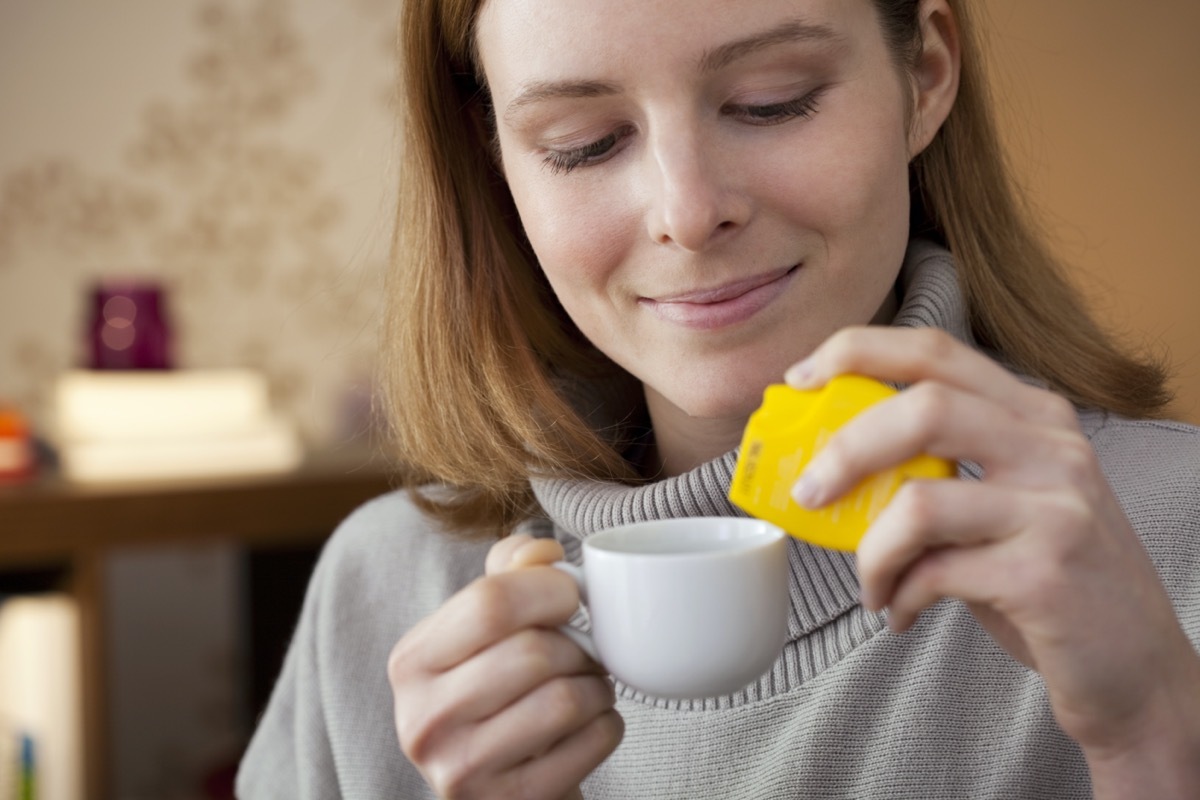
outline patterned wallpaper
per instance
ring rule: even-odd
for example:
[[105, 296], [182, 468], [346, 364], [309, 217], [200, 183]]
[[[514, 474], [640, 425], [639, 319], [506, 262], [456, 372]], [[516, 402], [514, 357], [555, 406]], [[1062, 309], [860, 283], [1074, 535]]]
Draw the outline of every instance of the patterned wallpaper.
[[[398, 0], [104, 0], [3, 0], [0, 11], [0, 402], [14, 401], [41, 422], [55, 374], [80, 362], [87, 291], [100, 278], [151, 277], [167, 285], [179, 367], [256, 366], [268, 375], [274, 400], [315, 444], [343, 440], [370, 390], [379, 296], [394, 205], [394, 115], [388, 99], [395, 64], [391, 48]], [[115, 797], [198, 797], [196, 787], [235, 758], [248, 733], [242, 684], [241, 567], [232, 547], [146, 548], [114, 553], [106, 561], [109, 696], [113, 723], [109, 762]]]
[[363, 395], [369, 393], [380, 282], [390, 230], [393, 121], [389, 100], [396, 0], [358, 0], [330, 5], [319, 0], [215, 0], [161, 4], [148, 0], [118, 0], [96, 5], [84, 0], [10, 0], [0, 11], [0, 101], [5, 133], [0, 139], [0, 394], [43, 421], [47, 391], [58, 371], [79, 363], [88, 288], [101, 277], [152, 277], [167, 285], [179, 367], [255, 366], [267, 372], [275, 402], [318, 442], [345, 435]]

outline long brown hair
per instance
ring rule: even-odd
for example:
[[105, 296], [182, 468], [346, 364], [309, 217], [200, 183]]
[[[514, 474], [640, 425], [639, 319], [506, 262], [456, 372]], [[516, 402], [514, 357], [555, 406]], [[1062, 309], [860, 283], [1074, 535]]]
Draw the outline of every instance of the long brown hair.
[[[454, 530], [498, 534], [537, 508], [527, 480], [535, 472], [625, 482], [638, 479], [609, 435], [595, 429], [563, 390], [571, 378], [589, 378], [612, 384], [631, 381], [583, 338], [555, 300], [530, 251], [505, 184], [492, 156], [486, 93], [474, 49], [473, 28], [481, 0], [405, 0], [400, 27], [401, 68], [399, 77], [402, 136], [399, 207], [388, 290], [382, 365], [385, 401], [403, 474], [419, 503]], [[1160, 366], [1125, 355], [1092, 319], [1047, 246], [1012, 183], [994, 124], [970, 2], [954, 2], [961, 43], [962, 70], [956, 104], [939, 133], [912, 165], [912, 233], [942, 240], [954, 253], [974, 333], [981, 343], [1001, 354], [1013, 368], [1040, 379], [1078, 405], [1104, 408], [1132, 416], [1156, 416], [1168, 401]], [[906, 69], [920, 50], [919, 0], [873, 0], [897, 63]]]

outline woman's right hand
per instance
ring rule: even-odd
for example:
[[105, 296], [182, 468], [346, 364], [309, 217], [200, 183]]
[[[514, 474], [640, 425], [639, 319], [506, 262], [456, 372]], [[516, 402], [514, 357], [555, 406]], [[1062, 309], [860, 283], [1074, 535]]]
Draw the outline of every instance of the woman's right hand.
[[566, 623], [578, 607], [579, 595], [573, 579], [548, 565], [564, 557], [558, 542], [519, 535], [500, 540], [488, 553], [485, 576], [468, 585], [396, 643], [387, 666], [393, 693], [395, 722], [401, 749], [442, 798], [512, 798], [548, 800], [577, 797], [580, 782], [617, 748], [625, 725], [614, 707], [614, 690], [603, 669], [555, 627]]

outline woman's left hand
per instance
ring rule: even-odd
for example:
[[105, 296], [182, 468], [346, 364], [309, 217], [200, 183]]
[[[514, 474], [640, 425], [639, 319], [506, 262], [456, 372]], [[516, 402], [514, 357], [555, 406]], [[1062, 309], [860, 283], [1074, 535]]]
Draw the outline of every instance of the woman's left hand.
[[1200, 660], [1180, 626], [1164, 587], [1104, 476], [1093, 448], [1079, 427], [1074, 407], [1060, 396], [1022, 382], [994, 362], [939, 330], [872, 327], [841, 330], [787, 373], [790, 385], [812, 389], [841, 373], [854, 373], [912, 386], [895, 397], [868, 409], [842, 428], [812, 461], [795, 487], [796, 498], [813, 508], [829, 503], [869, 475], [923, 453], [981, 465], [983, 481], [911, 481], [905, 484], [858, 545], [858, 564], [864, 605], [874, 610], [888, 607], [892, 629], [907, 630], [922, 610], [944, 597], [963, 599], [986, 630], [1011, 655], [1042, 675], [1059, 725], [1082, 746], [1094, 772], [1136, 763], [1153, 746], [1159, 766], [1168, 752], [1191, 758], [1191, 778], [1200, 780]]

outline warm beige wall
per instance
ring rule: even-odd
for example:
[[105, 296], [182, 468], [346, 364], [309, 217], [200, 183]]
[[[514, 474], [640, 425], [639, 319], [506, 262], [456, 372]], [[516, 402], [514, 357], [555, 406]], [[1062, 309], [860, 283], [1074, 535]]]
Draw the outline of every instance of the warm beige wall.
[[[273, 402], [317, 445], [343, 447], [369, 395], [377, 345], [375, 325], [394, 202], [394, 114], [389, 102], [394, 66], [391, 31], [399, 0], [0, 0], [0, 403], [10, 400], [44, 424], [54, 378], [76, 363], [87, 290], [95, 279], [130, 274], [155, 277], [171, 288], [170, 305], [181, 367], [256, 367], [269, 377]], [[101, 560], [98, 579], [105, 596], [107, 708], [112, 720], [105, 756], [113, 797], [199, 798], [204, 780], [238, 753], [247, 732], [241, 674], [246, 665], [240, 613], [241, 567], [232, 546], [169, 547], [123, 550]], [[0, 719], [0, 742], [10, 741], [12, 720]], [[0, 798], [11, 794], [0, 778]]]
[[1020, 178], [1032, 191], [1060, 253], [1072, 263], [1099, 312], [1133, 340], [1166, 351], [1175, 370], [1176, 415], [1200, 424], [1200, 227], [1195, 214], [1200, 183], [1200, 49], [1195, 46], [1195, 32], [1200, 29], [1200, 4], [1192, 0], [1159, 0], [1148, 4], [1095, 0], [982, 0], [992, 37], [992, 71], [1001, 104], [1001, 118]]
[[394, 114], [389, 102], [394, 67], [392, 26], [399, 0], [184, 0], [164, 3], [157, 0], [4, 0], [0, 7], [0, 401], [14, 402], [48, 432], [48, 401], [55, 375], [78, 362], [88, 291], [94, 280], [128, 276], [153, 278], [170, 288], [169, 307], [181, 368], [256, 367], [269, 378], [273, 402], [317, 445], [344, 438], [371, 387], [376, 342], [375, 325], [394, 202]]

